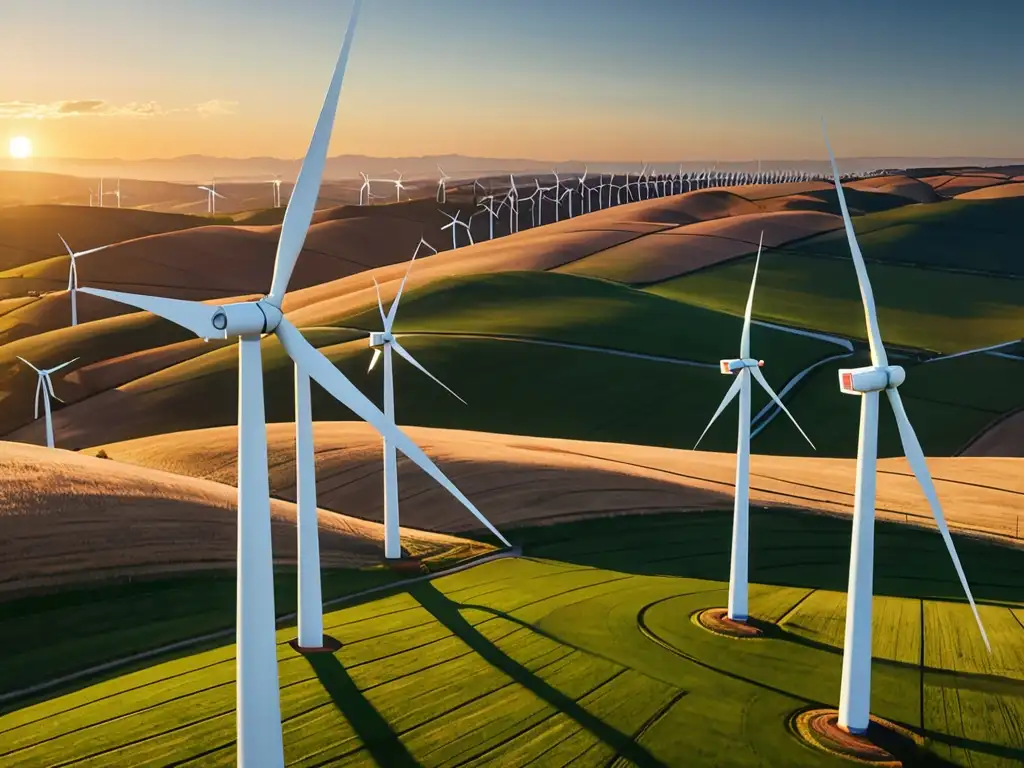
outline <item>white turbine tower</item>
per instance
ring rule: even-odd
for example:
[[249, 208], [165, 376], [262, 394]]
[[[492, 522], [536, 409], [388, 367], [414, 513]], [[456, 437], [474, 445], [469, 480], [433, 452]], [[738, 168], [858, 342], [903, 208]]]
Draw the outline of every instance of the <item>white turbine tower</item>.
[[40, 396], [42, 394], [45, 416], [45, 426], [47, 447], [54, 448], [54, 439], [50, 399], [51, 397], [63, 403], [63, 400], [55, 395], [51, 378], [52, 374], [64, 368], [79, 359], [77, 357], [67, 362], [49, 369], [40, 369], [20, 356], [17, 358], [34, 370], [38, 375], [35, 395], [34, 418], [38, 419]]
[[[385, 314], [379, 290], [379, 285], [374, 281], [377, 291], [378, 305], [383, 325], [383, 332], [371, 332], [368, 345], [374, 350], [368, 370], [372, 371], [379, 359], [384, 358], [384, 415], [395, 423], [395, 407], [392, 350], [443, 387], [460, 401], [465, 401], [433, 375], [408, 352], [394, 336], [392, 330], [401, 296], [413, 263], [423, 244], [436, 254], [436, 250], [422, 239], [417, 246], [391, 307]], [[397, 455], [396, 446], [385, 436], [383, 440], [385, 558], [398, 560], [401, 554], [398, 490]]]
[[739, 359], [720, 360], [721, 374], [737, 376], [698, 441], [698, 445], [712, 425], [735, 397], [739, 395], [739, 415], [733, 528], [727, 614], [728, 618], [737, 622], [746, 622], [748, 618], [749, 490], [751, 399], [751, 375], [786, 415], [812, 447], [812, 443], [760, 371], [765, 361], [750, 357], [750, 335], [753, 300], [763, 240], [762, 232], [744, 316]]
[[321, 182], [335, 112], [361, 2], [356, 0], [348, 30], [305, 158], [284, 215], [270, 292], [264, 298], [220, 306], [190, 301], [83, 288], [85, 292], [147, 310], [181, 326], [201, 337], [239, 338], [238, 496], [239, 506], [236, 643], [237, 685], [236, 689], [238, 765], [276, 767], [284, 765], [276, 644], [267, 452], [260, 336], [273, 334], [296, 365], [354, 413], [395, 444], [397, 448], [444, 487], [507, 547], [508, 542], [414, 442], [379, 410], [337, 367], [302, 336], [281, 310], [287, 286], [310, 225]]
[[68, 252], [70, 259], [68, 287], [67, 289], [70, 295], [71, 309], [71, 326], [77, 326], [77, 295], [78, 287], [77, 258], [103, 250], [110, 246], [102, 246], [84, 251], [80, 252], [74, 252], [58, 232], [58, 236]]
[[457, 248], [456, 233], [455, 226], [462, 226], [465, 230], [470, 241], [470, 245], [474, 244], [469, 224], [458, 219], [462, 211], [457, 211], [454, 217], [442, 210], [440, 212], [450, 219], [449, 223], [441, 227], [442, 232], [446, 229], [451, 229], [452, 233], [453, 250]]
[[273, 207], [276, 208], [280, 207], [281, 203], [281, 180], [279, 176], [274, 176], [276, 177], [269, 182], [272, 186], [273, 200]]
[[438, 184], [436, 195], [436, 201], [442, 204], [446, 203], [446, 184], [450, 179], [451, 177], [447, 175], [438, 164], [437, 167], [441, 175]]
[[100, 177], [99, 182], [98, 195], [99, 207], [104, 207], [104, 192], [103, 185], [104, 179]]
[[840, 392], [861, 397], [861, 407], [848, 592], [838, 725], [851, 733], [864, 733], [868, 727], [870, 712], [870, 681], [872, 650], [872, 619], [875, 497], [879, 395], [884, 390], [893, 410], [905, 456], [927, 500], [989, 652], [991, 647], [950, 534], [923, 451], [897, 391], [906, 378], [903, 367], [889, 365], [879, 329], [872, 290], [844, 196], [840, 176], [823, 121], [822, 125], [836, 189], [863, 302], [872, 364], [864, 368], [839, 370]]

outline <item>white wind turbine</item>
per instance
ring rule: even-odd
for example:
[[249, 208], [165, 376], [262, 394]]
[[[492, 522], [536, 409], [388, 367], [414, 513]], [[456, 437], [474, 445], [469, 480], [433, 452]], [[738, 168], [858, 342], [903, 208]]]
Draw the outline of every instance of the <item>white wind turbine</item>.
[[[436, 254], [437, 250], [421, 239], [417, 246], [394, 300], [386, 314], [384, 310], [378, 283], [374, 280], [378, 303], [384, 331], [370, 333], [369, 345], [374, 351], [368, 370], [372, 371], [379, 359], [384, 358], [384, 415], [395, 423], [395, 407], [392, 350], [443, 387], [460, 401], [465, 401], [433, 375], [408, 352], [393, 335], [392, 330], [401, 296], [413, 263], [420, 249], [424, 245]], [[401, 556], [397, 461], [396, 446], [385, 436], [383, 440], [385, 558], [398, 560]]]
[[447, 175], [438, 164], [437, 167], [441, 175], [438, 184], [436, 195], [436, 201], [442, 204], [446, 203], [446, 184], [450, 179], [451, 177]]
[[274, 176], [276, 177], [269, 182], [272, 186], [273, 198], [273, 207], [277, 208], [281, 206], [281, 180], [279, 176]]
[[45, 424], [47, 447], [54, 448], [54, 439], [50, 399], [51, 397], [63, 403], [63, 400], [55, 395], [51, 378], [52, 374], [64, 368], [79, 359], [77, 357], [60, 365], [47, 369], [40, 369], [20, 356], [17, 358], [34, 370], [38, 375], [35, 395], [34, 418], [38, 419], [39, 411], [40, 393], [44, 402]]
[[510, 188], [506, 198], [509, 204], [509, 222], [510, 234], [519, 231], [518, 223], [519, 215], [519, 203], [518, 190], [514, 180], [514, 176], [510, 173]]
[[880, 333], [872, 290], [847, 206], [836, 161], [822, 120], [834, 181], [863, 302], [872, 364], [864, 368], [839, 370], [840, 392], [861, 397], [861, 407], [849, 578], [838, 725], [851, 733], [864, 733], [868, 727], [870, 712], [870, 681], [872, 650], [872, 619], [875, 497], [879, 395], [884, 390], [893, 410], [905, 456], [927, 500], [973, 613], [987, 649], [991, 652], [991, 647], [950, 534], [924, 454], [898, 393], [898, 388], [906, 379], [903, 367], [889, 365]]
[[[366, 173], [360, 172], [360, 176], [363, 178], [363, 183], [359, 191], [359, 205], [369, 204], [369, 199], [371, 191], [371, 180]], [[364, 192], [366, 195], [366, 201], [364, 204]]]
[[100, 177], [99, 181], [98, 196], [98, 203], [99, 207], [104, 207], [104, 190], [103, 185], [104, 179]]
[[198, 186], [197, 188], [206, 192], [207, 194], [208, 213], [215, 216], [216, 198], [226, 199], [224, 196], [216, 191], [216, 181], [214, 180], [211, 186]]
[[469, 224], [458, 219], [462, 211], [456, 211], [455, 217], [442, 210], [440, 212], [450, 219], [449, 223], [441, 227], [442, 232], [446, 229], [451, 229], [452, 233], [452, 246], [453, 250], [457, 248], [456, 231], [455, 226], [462, 226], [465, 230], [470, 241], [470, 245], [475, 244], [473, 240]]
[[482, 198], [478, 206], [484, 208], [489, 218], [489, 240], [494, 240], [494, 222], [498, 217], [498, 213], [494, 206], [494, 200], [493, 195], [489, 195], [488, 197]]
[[103, 250], [110, 246], [102, 246], [84, 251], [80, 252], [74, 252], [58, 232], [58, 236], [68, 252], [70, 259], [68, 287], [67, 289], [70, 295], [71, 309], [71, 326], [77, 326], [77, 292], [79, 288], [78, 283], [77, 265], [76, 261], [78, 257], [88, 255]]
[[239, 338], [238, 504], [239, 508], [236, 644], [237, 685], [236, 690], [238, 764], [276, 767], [284, 765], [276, 644], [267, 452], [260, 336], [273, 334], [296, 365], [354, 413], [395, 444], [398, 449], [432, 477], [507, 545], [507, 541], [413, 441], [380, 411], [329, 359], [311, 345], [282, 313], [281, 306], [308, 229], [319, 192], [335, 112], [361, 2], [356, 0], [345, 38], [313, 135], [284, 215], [270, 292], [265, 298], [220, 306], [190, 301], [83, 288], [86, 292], [153, 312], [203, 337]]
[[403, 183], [403, 174], [396, 169], [394, 172], [398, 174], [398, 178], [395, 180], [389, 180], [389, 183], [393, 183], [395, 185], [396, 193], [396, 202], [401, 202], [400, 194], [402, 189], [407, 189]]
[[751, 412], [751, 376], [790, 419], [812, 447], [812, 443], [760, 371], [765, 362], [750, 357], [750, 336], [753, 300], [763, 240], [762, 232], [744, 316], [739, 359], [720, 360], [721, 374], [737, 376], [698, 441], [695, 449], [712, 425], [735, 397], [739, 395], [739, 415], [733, 528], [727, 613], [729, 620], [746, 623], [748, 616], [749, 490], [750, 438]]
[[555, 214], [555, 221], [556, 223], [560, 221], [560, 210], [562, 194], [561, 193], [561, 183], [557, 169], [553, 169], [553, 173], [555, 180], [554, 193], [553, 197]]

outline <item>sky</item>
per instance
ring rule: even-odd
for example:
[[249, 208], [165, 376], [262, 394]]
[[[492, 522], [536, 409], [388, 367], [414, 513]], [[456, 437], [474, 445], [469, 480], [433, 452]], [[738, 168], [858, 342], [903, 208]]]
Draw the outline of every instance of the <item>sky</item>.
[[[332, 155], [413, 156], [456, 153], [473, 156], [590, 161], [800, 159], [825, 157], [819, 122], [824, 116], [838, 156], [935, 156], [1024, 157], [1023, 45], [1024, 4], [1016, 0], [858, 0], [620, 0], [364, 0], [330, 151]], [[303, 156], [348, 22], [353, 0], [8, 0], [0, 5], [0, 132], [31, 138], [36, 156], [139, 159], [197, 154], [226, 157]]]

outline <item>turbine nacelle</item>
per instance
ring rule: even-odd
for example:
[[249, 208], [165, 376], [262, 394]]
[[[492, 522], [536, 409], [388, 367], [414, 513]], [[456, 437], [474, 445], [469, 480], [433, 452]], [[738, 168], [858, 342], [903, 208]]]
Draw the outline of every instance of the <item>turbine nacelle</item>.
[[394, 338], [393, 334], [387, 331], [382, 332], [370, 332], [369, 337], [369, 347], [374, 348], [381, 348], [386, 344], [392, 342]]
[[736, 373], [745, 368], [759, 368], [764, 366], [764, 361], [751, 358], [740, 358], [742, 359], [720, 360], [720, 370], [722, 374], [731, 375]]
[[905, 381], [906, 375], [904, 369], [900, 366], [869, 366], [855, 369], [839, 369], [840, 391], [845, 394], [856, 395], [872, 392], [878, 392], [889, 389], [895, 389]]
[[216, 307], [210, 319], [211, 325], [216, 334], [224, 338], [242, 337], [270, 333], [280, 324], [283, 315], [280, 309], [264, 298], [257, 301], [244, 302]]

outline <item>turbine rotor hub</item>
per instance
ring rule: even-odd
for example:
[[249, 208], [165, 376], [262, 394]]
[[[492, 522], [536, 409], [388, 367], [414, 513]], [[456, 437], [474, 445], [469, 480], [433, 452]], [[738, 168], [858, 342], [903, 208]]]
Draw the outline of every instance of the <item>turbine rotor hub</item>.
[[369, 335], [369, 346], [372, 348], [378, 348], [383, 347], [386, 343], [390, 343], [394, 338], [393, 334], [385, 331], [386, 332], [371, 332]]
[[283, 312], [265, 297], [256, 301], [243, 302], [217, 307], [211, 318], [211, 325], [214, 332], [209, 335], [225, 338], [260, 335], [274, 332], [283, 318]]
[[840, 391], [845, 394], [856, 395], [871, 392], [878, 392], [889, 389], [895, 389], [903, 383], [906, 377], [905, 370], [900, 366], [867, 366], [862, 368], [852, 369], [839, 369]]

